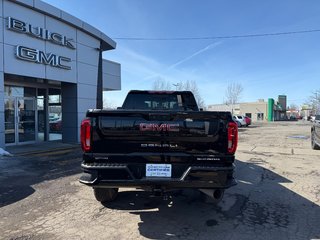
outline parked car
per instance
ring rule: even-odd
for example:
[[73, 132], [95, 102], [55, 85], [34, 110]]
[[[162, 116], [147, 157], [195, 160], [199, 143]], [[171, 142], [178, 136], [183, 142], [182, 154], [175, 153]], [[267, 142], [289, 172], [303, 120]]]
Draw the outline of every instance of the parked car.
[[239, 120], [238, 120], [234, 118], [233, 119], [236, 124], [237, 124], [238, 128], [242, 126]]
[[320, 150], [320, 115], [316, 115], [314, 119], [313, 124], [311, 130], [311, 143], [312, 149], [316, 150]]
[[58, 132], [58, 133], [62, 131], [62, 119], [56, 119], [58, 120], [50, 121], [49, 123], [50, 131], [53, 132]]
[[247, 126], [247, 124], [244, 116], [238, 115], [234, 115], [233, 118], [237, 123], [237, 121], [241, 124], [240, 127], [245, 126]]
[[244, 116], [246, 123], [247, 126], [251, 125], [252, 120], [251, 122], [251, 120], [252, 119], [246, 116]]

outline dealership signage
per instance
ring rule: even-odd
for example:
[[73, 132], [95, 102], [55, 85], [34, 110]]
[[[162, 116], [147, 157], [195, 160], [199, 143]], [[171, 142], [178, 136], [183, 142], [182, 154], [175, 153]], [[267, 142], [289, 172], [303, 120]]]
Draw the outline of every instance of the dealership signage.
[[7, 29], [32, 36], [33, 37], [41, 39], [63, 46], [73, 49], [75, 49], [75, 45], [74, 44], [73, 39], [67, 37], [61, 34], [49, 31], [49, 30], [40, 27], [36, 27], [30, 24], [20, 20], [11, 17], [7, 17]]
[[22, 60], [49, 65], [60, 68], [71, 70], [71, 68], [69, 65], [65, 65], [69, 62], [71, 62], [71, 59], [69, 58], [50, 53], [46, 53], [42, 51], [35, 49], [22, 46], [18, 45], [17, 47], [16, 45], [16, 57]]
[[[7, 29], [13, 31], [25, 34], [30, 36], [57, 44], [71, 49], [75, 49], [73, 39], [67, 37], [61, 34], [54, 32], [48, 30], [40, 27], [36, 27], [30, 24], [20, 20], [8, 16], [7, 21]], [[31, 62], [43, 64], [51, 66], [68, 70], [71, 70], [71, 66], [67, 64], [71, 62], [71, 58], [66, 57], [57, 55], [52, 53], [47, 53], [43, 51], [37, 49], [31, 48], [24, 46], [18, 45], [15, 50], [15, 54], [17, 58], [23, 60]]]

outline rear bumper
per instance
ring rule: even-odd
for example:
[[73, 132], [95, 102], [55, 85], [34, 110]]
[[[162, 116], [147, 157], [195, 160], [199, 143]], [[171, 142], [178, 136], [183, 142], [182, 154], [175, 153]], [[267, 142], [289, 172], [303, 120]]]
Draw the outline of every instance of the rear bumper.
[[156, 188], [160, 187], [165, 189], [188, 188], [226, 189], [237, 184], [233, 176], [234, 170], [234, 164], [226, 166], [198, 165], [177, 164], [172, 164], [172, 177], [145, 177], [145, 164], [139, 163], [122, 164], [108, 163], [82, 163], [82, 167], [84, 172], [80, 178], [80, 182], [93, 187], [110, 188], [127, 187]]

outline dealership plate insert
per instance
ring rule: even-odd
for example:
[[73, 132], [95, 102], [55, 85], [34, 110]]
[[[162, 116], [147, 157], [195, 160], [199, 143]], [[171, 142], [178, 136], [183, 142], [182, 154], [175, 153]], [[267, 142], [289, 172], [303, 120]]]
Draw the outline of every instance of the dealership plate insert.
[[146, 164], [146, 177], [171, 177], [172, 167], [172, 165], [170, 164]]

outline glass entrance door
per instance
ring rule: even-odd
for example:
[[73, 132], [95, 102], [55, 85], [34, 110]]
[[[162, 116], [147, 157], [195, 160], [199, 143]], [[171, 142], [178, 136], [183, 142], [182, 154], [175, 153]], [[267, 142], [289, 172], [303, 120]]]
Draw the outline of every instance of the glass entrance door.
[[17, 139], [19, 143], [26, 142], [35, 141], [36, 131], [36, 116], [35, 99], [33, 98], [17, 98], [16, 101], [17, 105], [16, 105], [18, 113], [17, 114], [17, 121], [18, 119], [17, 128], [18, 134]]
[[5, 101], [5, 144], [16, 144], [28, 142], [32, 142], [36, 140], [36, 113], [35, 98], [16, 97], [11, 98], [6, 98]]
[[4, 102], [5, 114], [5, 143], [7, 144], [11, 144], [16, 143], [16, 132], [15, 128], [16, 124], [15, 103], [15, 98], [5, 98]]

